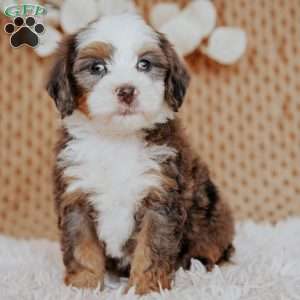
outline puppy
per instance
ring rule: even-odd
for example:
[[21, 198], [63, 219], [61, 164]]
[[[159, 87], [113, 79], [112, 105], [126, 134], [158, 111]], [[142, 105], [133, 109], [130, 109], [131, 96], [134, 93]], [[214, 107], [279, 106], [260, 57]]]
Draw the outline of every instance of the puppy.
[[170, 44], [163, 35], [155, 31], [136, 15], [104, 16], [76, 34], [68, 37], [61, 46], [59, 56], [51, 74], [47, 88], [50, 95], [54, 100], [62, 118], [62, 125], [54, 174], [56, 207], [58, 215], [64, 264], [66, 268], [65, 283], [78, 287], [91, 288], [102, 285], [105, 272], [113, 272], [123, 276], [129, 276], [128, 288], [135, 286], [136, 293], [143, 294], [163, 288], [169, 288], [175, 270], [180, 267], [188, 268], [192, 257], [201, 260], [209, 270], [217, 263], [228, 259], [233, 249], [232, 244], [234, 229], [232, 217], [229, 209], [220, 196], [205, 165], [198, 159], [189, 147], [176, 114], [183, 101], [189, 81], [189, 75]]

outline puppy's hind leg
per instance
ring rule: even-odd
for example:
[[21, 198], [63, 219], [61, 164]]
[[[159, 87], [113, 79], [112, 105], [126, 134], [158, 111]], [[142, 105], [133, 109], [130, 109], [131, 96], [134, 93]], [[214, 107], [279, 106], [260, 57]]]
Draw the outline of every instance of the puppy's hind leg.
[[211, 181], [208, 181], [201, 192], [202, 197], [195, 200], [193, 209], [190, 212], [188, 229], [186, 233], [186, 237], [188, 248], [184, 257], [185, 264], [190, 258], [192, 258], [200, 260], [209, 272], [215, 265], [229, 260], [234, 251], [234, 248], [232, 244], [234, 235], [234, 224], [230, 209], [224, 201], [219, 196], [218, 192]]

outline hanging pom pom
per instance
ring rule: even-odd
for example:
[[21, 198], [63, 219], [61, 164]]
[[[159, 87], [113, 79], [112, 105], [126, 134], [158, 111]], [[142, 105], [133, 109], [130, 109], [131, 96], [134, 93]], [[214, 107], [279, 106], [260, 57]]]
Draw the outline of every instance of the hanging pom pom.
[[247, 41], [245, 32], [239, 28], [229, 27], [220, 27], [215, 29], [211, 35], [208, 41], [208, 46], [201, 46], [201, 50], [208, 56], [213, 59], [222, 64], [232, 64], [236, 62], [244, 53], [246, 49]]
[[61, 25], [63, 29], [66, 33], [74, 33], [85, 26], [90, 22], [97, 18], [98, 14], [97, 10], [98, 10], [95, 0], [84, 0], [86, 1], [78, 0], [65, 0], [61, 7], [61, 15], [60, 19], [61, 21]]
[[44, 33], [40, 35], [40, 40], [39, 44], [35, 49], [35, 51], [39, 56], [44, 57], [51, 55], [57, 48], [60, 41], [61, 41], [62, 37], [61, 33], [55, 29], [50, 26], [47, 26], [47, 28]]
[[98, 12], [100, 16], [109, 15], [114, 15], [123, 13], [128, 12], [137, 12], [136, 5], [135, 7], [134, 1], [130, 0], [116, 0], [112, 1], [104, 0], [98, 0], [97, 2]]
[[193, 1], [184, 8], [182, 12], [163, 25], [160, 29], [161, 32], [165, 33], [167, 37], [174, 45], [179, 54], [183, 55], [187, 55], [193, 52], [199, 45], [203, 39], [209, 35], [214, 28], [216, 23], [216, 11], [214, 5], [208, 0], [197, 0]]
[[153, 26], [155, 28], [158, 30], [162, 27], [162, 25], [166, 23], [180, 13], [180, 8], [178, 7], [180, 6], [175, 3], [160, 3], [156, 5], [151, 9], [150, 16], [149, 15], [150, 22]]

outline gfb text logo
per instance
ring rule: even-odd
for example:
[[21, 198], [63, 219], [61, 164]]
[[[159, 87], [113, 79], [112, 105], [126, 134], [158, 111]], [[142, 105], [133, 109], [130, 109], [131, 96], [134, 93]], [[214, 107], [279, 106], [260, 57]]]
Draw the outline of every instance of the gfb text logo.
[[10, 43], [12, 47], [17, 48], [21, 46], [26, 45], [32, 47], [36, 47], [39, 42], [39, 35], [45, 31], [44, 25], [36, 21], [36, 19], [46, 15], [47, 11], [45, 7], [39, 5], [27, 4], [19, 5], [13, 5], [8, 7], [4, 10], [4, 14], [8, 17], [12, 18], [13, 22], [5, 25], [4, 29], [6, 33], [10, 34]]

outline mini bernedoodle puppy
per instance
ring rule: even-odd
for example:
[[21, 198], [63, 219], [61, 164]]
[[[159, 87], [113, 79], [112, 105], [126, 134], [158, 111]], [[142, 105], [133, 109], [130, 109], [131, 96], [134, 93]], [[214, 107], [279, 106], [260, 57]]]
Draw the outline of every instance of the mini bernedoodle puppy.
[[192, 257], [201, 260], [209, 271], [215, 264], [229, 259], [233, 249], [232, 243], [234, 232], [233, 220], [229, 209], [211, 180], [206, 166], [197, 158], [188, 145], [176, 114], [183, 101], [189, 81], [189, 75], [167, 39], [150, 27], [138, 15], [124, 14], [117, 16], [108, 16], [94, 22], [78, 33], [70, 36], [62, 43], [57, 61], [50, 76], [47, 88], [50, 95], [54, 100], [62, 118], [61, 136], [58, 144], [55, 171], [55, 194], [64, 264], [66, 268], [65, 283], [78, 287], [91, 288], [102, 285], [105, 272], [113, 272], [122, 276], [129, 276], [128, 288], [135, 287], [136, 293], [143, 294], [170, 287], [173, 273], [178, 267], [188, 268]]

